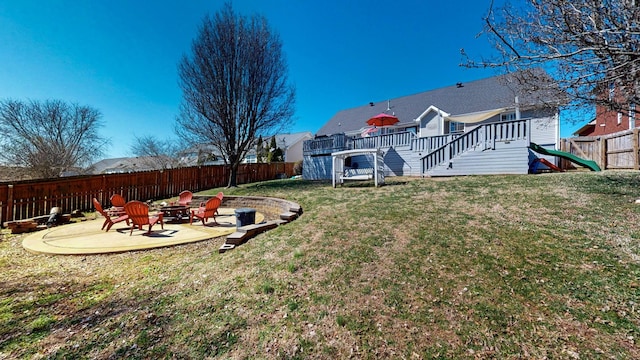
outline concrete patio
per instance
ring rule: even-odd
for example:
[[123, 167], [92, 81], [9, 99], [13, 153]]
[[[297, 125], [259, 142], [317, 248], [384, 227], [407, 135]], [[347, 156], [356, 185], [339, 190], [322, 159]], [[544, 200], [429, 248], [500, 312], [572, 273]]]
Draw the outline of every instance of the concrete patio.
[[[101, 230], [102, 218], [54, 227], [27, 235], [24, 239], [22, 244], [25, 249], [31, 252], [44, 254], [71, 255], [104, 254], [157, 248], [208, 240], [226, 236], [236, 232], [235, 208], [219, 208], [220, 216], [216, 216], [217, 226], [210, 220], [205, 227], [199, 222], [189, 225], [188, 219], [183, 223], [165, 223], [163, 230], [158, 223], [152, 229], [151, 235], [144, 235], [149, 227], [142, 230], [134, 230], [130, 237], [130, 227], [123, 222], [114, 225], [109, 232]], [[256, 211], [255, 222], [260, 223], [264, 221], [264, 214]]]

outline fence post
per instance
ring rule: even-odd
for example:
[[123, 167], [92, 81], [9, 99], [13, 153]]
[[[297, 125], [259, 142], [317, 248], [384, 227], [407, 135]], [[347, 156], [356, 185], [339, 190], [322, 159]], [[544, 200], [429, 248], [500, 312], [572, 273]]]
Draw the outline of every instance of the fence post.
[[10, 221], [13, 220], [13, 189], [14, 185], [9, 183], [7, 191], [7, 210], [6, 221]]
[[639, 170], [640, 168], [639, 152], [638, 135], [639, 133], [638, 128], [634, 128], [633, 131], [633, 157], [634, 165], [633, 169], [635, 170]]
[[[560, 149], [558, 150], [565, 152], [569, 152], [567, 149], [567, 143], [566, 139], [560, 139]], [[564, 158], [559, 158], [559, 164], [558, 162], [559, 167], [563, 170], [566, 170], [567, 168]]]
[[601, 166], [602, 170], [606, 170], [607, 166], [607, 139], [602, 136], [598, 138], [599, 143], [600, 141], [601, 160], [600, 158], [601, 164]]

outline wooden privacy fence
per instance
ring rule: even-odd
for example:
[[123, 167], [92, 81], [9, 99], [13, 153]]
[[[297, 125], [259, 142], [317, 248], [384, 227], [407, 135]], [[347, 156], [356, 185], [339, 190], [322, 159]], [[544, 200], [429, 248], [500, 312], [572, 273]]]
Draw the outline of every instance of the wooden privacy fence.
[[[639, 128], [606, 135], [598, 136], [569, 138], [561, 139], [560, 150], [571, 153], [579, 157], [595, 161], [599, 165], [601, 169], [632, 169], [636, 170], [640, 169], [639, 138]], [[564, 169], [571, 167], [571, 163], [567, 160], [563, 160], [560, 165]]]
[[[67, 213], [74, 210], [89, 211], [93, 209], [92, 198], [96, 198], [103, 206], [110, 206], [109, 198], [116, 193], [121, 194], [127, 200], [156, 200], [177, 196], [182, 190], [199, 191], [228, 185], [229, 172], [226, 166], [216, 165], [141, 172], [70, 177], [42, 180], [32, 180], [9, 183], [0, 183], [0, 223], [4, 226], [5, 222], [25, 219], [49, 214], [52, 207], [59, 206]], [[238, 184], [270, 180], [285, 176], [292, 176], [294, 163], [272, 163], [270, 164], [246, 164], [240, 165], [237, 176]]]

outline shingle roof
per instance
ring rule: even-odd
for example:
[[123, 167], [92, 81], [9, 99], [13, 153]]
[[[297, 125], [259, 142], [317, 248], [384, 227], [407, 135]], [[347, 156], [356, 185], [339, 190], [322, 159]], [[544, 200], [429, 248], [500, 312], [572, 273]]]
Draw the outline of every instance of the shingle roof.
[[411, 123], [432, 105], [452, 115], [459, 115], [501, 108], [514, 108], [516, 94], [521, 108], [528, 108], [552, 102], [557, 105], [558, 101], [553, 101], [555, 93], [557, 98], [557, 90], [550, 89], [554, 86], [546, 74], [540, 71], [535, 72], [546, 79], [540, 81], [536, 90], [530, 90], [519, 83], [514, 75], [503, 75], [451, 86], [393, 99], [381, 101], [355, 108], [339, 111], [318, 131], [316, 135], [328, 135], [346, 132], [356, 131], [365, 126], [368, 119], [382, 112], [394, 115], [400, 119], [399, 125]]

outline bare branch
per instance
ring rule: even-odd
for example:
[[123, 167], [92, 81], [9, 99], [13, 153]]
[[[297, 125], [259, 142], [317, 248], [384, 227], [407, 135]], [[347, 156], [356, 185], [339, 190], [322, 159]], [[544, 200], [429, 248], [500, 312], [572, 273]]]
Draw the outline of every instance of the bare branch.
[[60, 176], [64, 171], [88, 166], [91, 161], [102, 155], [107, 141], [99, 136], [97, 131], [102, 125], [100, 121], [101, 115], [99, 111], [90, 107], [71, 104], [58, 100], [50, 100], [43, 102], [34, 101], [28, 102], [5, 100], [0, 103], [0, 131], [3, 135], [0, 145], [0, 156], [7, 164], [29, 168], [34, 177], [48, 178]]
[[[640, 10], [633, 1], [621, 0], [525, 0], [512, 7], [510, 3], [495, 9], [492, 1], [485, 21], [486, 25], [484, 32], [497, 51], [497, 57], [475, 61], [465, 56], [466, 61], [462, 66], [475, 67], [492, 67], [513, 70], [542, 67], [551, 73], [561, 88], [570, 98], [574, 106], [581, 106], [607, 103], [611, 108], [624, 109], [631, 102], [637, 102], [640, 88], [640, 74], [638, 70], [640, 59]], [[616, 97], [603, 96], [604, 89], [608, 89], [611, 83], [616, 89]]]

